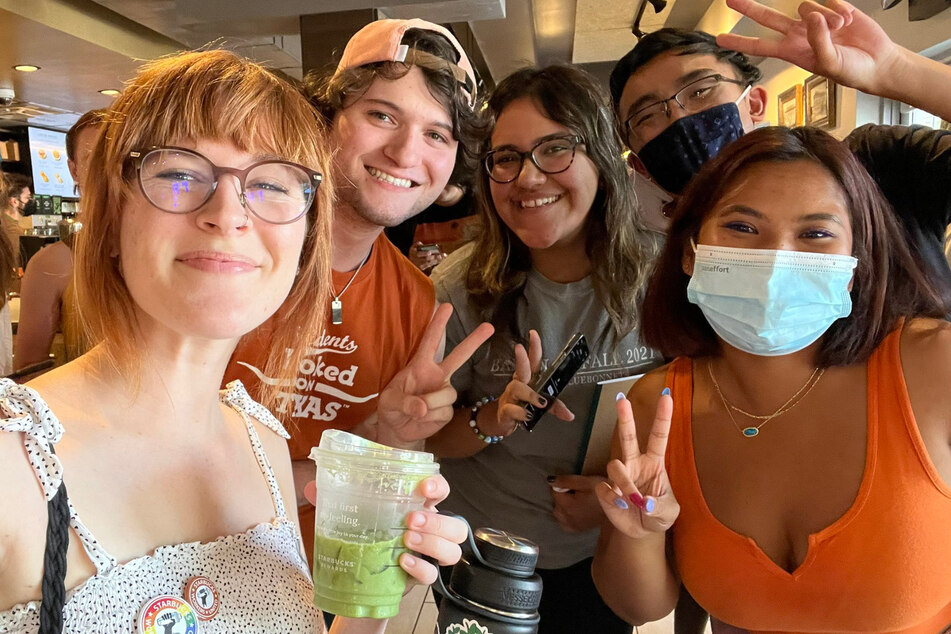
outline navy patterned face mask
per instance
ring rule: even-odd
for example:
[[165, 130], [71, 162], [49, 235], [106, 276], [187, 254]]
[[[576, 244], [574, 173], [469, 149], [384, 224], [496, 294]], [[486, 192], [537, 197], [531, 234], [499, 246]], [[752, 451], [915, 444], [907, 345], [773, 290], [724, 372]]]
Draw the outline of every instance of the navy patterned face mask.
[[669, 193], [679, 194], [704, 163], [718, 154], [721, 149], [745, 133], [736, 102], [728, 102], [678, 119], [636, 153], [653, 179]]

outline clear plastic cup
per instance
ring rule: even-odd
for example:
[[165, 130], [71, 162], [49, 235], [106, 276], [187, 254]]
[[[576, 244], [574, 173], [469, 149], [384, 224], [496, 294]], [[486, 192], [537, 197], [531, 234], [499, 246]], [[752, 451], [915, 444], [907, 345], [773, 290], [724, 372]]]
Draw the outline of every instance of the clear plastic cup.
[[406, 549], [403, 544], [407, 513], [422, 509], [425, 500], [415, 492], [421, 480], [439, 473], [439, 467], [430, 453], [391, 448], [339, 430], [324, 431], [319, 445], [309, 455], [316, 463], [317, 494], [313, 572], [315, 605], [326, 612], [349, 617], [390, 618], [397, 614], [408, 576], [399, 566], [398, 558]]

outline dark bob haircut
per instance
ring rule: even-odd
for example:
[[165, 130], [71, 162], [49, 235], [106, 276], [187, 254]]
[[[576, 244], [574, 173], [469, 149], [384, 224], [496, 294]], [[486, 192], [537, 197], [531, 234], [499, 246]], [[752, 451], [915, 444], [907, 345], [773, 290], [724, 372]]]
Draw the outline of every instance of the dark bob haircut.
[[650, 280], [642, 312], [644, 341], [667, 357], [716, 355], [720, 342], [698, 306], [688, 302], [686, 289], [690, 278], [682, 270], [682, 258], [710, 212], [750, 166], [766, 162], [778, 164], [807, 160], [823, 167], [841, 188], [849, 212], [853, 237], [852, 255], [858, 259], [851, 292], [852, 312], [848, 317], [835, 321], [822, 337], [816, 361], [822, 367], [864, 362], [901, 318], [924, 316], [942, 319], [949, 311], [941, 297], [929, 283], [917, 260], [912, 255], [902, 230], [876, 184], [847, 147], [827, 133], [816, 129], [771, 127], [753, 131], [727, 146], [717, 157], [707, 162], [687, 187], [674, 212], [667, 243]]
[[637, 45], [617, 62], [610, 76], [609, 84], [613, 108], [617, 110], [625, 85], [632, 74], [656, 57], [669, 51], [676, 51], [678, 55], [713, 55], [717, 60], [729, 62], [737, 72], [737, 78], [747, 84], [753, 84], [761, 79], [761, 71], [742, 53], [724, 48], [718, 45], [714, 36], [704, 32], [673, 28], [664, 28], [646, 35], [640, 39]]

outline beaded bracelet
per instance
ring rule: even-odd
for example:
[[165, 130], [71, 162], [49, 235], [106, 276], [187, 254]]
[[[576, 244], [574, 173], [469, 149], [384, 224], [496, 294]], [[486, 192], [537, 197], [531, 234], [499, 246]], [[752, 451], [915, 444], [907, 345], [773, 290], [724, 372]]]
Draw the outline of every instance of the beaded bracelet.
[[488, 435], [481, 432], [477, 425], [477, 418], [479, 410], [485, 405], [496, 398], [487, 396], [477, 401], [470, 409], [471, 413], [469, 420], [469, 425], [472, 430], [480, 440], [487, 444], [496, 444], [502, 440], [505, 436], [501, 436]]

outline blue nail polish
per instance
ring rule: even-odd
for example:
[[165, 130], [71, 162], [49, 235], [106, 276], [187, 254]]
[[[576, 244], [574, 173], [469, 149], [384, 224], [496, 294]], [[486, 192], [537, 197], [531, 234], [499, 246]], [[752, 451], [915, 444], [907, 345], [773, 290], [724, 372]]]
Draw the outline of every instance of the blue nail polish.
[[670, 395], [671, 393], [671, 391], [669, 387], [665, 387], [663, 391], [662, 390], [662, 395]]
[[623, 510], [627, 510], [629, 507], [627, 503], [622, 499], [617, 497], [614, 501], [614, 503], [619, 509]]
[[644, 509], [648, 514], [653, 512], [653, 511], [655, 507], [655, 502], [652, 498], [647, 498], [645, 502], [645, 506]]
[[625, 398], [625, 394], [622, 392], [618, 392], [616, 396], [616, 401], [619, 401]]

